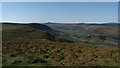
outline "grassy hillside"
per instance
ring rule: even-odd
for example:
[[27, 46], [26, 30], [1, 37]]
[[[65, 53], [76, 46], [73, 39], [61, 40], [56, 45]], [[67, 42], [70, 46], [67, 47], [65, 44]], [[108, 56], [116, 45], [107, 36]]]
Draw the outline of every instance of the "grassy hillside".
[[75, 44], [67, 43], [53, 42], [46, 40], [33, 40], [22, 38], [15, 38], [11, 39], [3, 40], [3, 66], [15, 66], [19, 65], [40, 66], [117, 66], [118, 64], [118, 50], [117, 48], [109, 47], [101, 47], [85, 45]]
[[[51, 33], [52, 29], [48, 30], [49, 27], [47, 26], [42, 29], [41, 28], [42, 25], [39, 25], [39, 29], [37, 24], [37, 28], [32, 26], [32, 27], [28, 25], [20, 25], [3, 24], [3, 34], [2, 38], [3, 52], [2, 50], [3, 55], [2, 56], [3, 58], [2, 63], [3, 61], [3, 66], [117, 66], [119, 65], [118, 52], [118, 48], [116, 47], [111, 47], [95, 46], [91, 46], [91, 44], [74, 43], [64, 42], [56, 41], [56, 37], [57, 36], [52, 35], [55, 33]], [[68, 33], [72, 34], [73, 33], [77, 34], [82, 37], [82, 36], [86, 34], [86, 33], [83, 32], [83, 34], [75, 32], [68, 31]], [[104, 41], [105, 43], [109, 43], [116, 44], [116, 43], [109, 41]], [[64, 40], [64, 37], [62, 37], [63, 35], [58, 37], [57, 38], [61, 37], [61, 40]], [[68, 36], [67, 34], [66, 38]], [[47, 31], [46, 29], [47, 27]], [[74, 38], [74, 35], [73, 36]]]
[[31, 24], [3, 24], [3, 39], [7, 39], [5, 38], [10, 37], [18, 38], [16, 37], [23, 38], [36, 39], [42, 39], [55, 40], [54, 37], [55, 36], [53, 36], [48, 32], [50, 31], [44, 30], [47, 28], [48, 30], [48, 26], [42, 25], [37, 25], [38, 26], [40, 27], [38, 28], [37, 29], [36, 24], [34, 26], [34, 23], [31, 27]]

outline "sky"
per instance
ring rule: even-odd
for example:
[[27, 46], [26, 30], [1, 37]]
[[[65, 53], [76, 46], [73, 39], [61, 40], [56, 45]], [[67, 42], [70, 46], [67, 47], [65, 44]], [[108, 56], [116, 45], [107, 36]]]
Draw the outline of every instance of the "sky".
[[0, 0], [3, 2], [119, 2], [119, 0]]
[[80, 23], [87, 22], [85, 23], [94, 22], [99, 22], [103, 23], [110, 22], [117, 22], [118, 20], [118, 3], [116, 2], [3, 2], [2, 5], [2, 21], [19, 22], [30, 22], [43, 23], [48, 22], [65, 23]]

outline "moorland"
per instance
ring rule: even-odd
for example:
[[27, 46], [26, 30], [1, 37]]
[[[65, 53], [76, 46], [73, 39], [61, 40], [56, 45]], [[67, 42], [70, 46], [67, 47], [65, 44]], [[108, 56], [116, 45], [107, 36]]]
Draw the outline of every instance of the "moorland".
[[117, 66], [119, 65], [118, 52], [118, 39], [119, 41], [118, 32], [119, 24], [117, 23], [109, 23], [97, 24], [75, 23], [73, 24], [69, 23], [53, 23], [49, 22], [47, 23], [41, 23], [43, 24], [37, 23], [31, 23], [27, 24], [15, 23], [2, 23], [2, 53], [3, 61], [2, 59], [3, 65], [4, 66]]

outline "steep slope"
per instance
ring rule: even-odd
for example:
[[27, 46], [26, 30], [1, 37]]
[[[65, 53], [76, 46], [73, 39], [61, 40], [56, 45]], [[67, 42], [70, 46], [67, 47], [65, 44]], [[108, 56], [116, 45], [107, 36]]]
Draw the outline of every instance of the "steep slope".
[[31, 23], [29, 24], [27, 25], [29, 26], [37, 29], [44, 30], [53, 30], [51, 28], [45, 25], [36, 23]]

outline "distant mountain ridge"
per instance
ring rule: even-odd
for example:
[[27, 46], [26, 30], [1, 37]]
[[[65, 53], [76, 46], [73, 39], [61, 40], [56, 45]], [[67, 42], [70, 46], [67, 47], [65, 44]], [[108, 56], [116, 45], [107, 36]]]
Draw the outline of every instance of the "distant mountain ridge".
[[58, 23], [46, 22], [48, 23], [44, 23], [42, 24], [49, 25], [108, 25], [113, 26], [120, 25], [120, 23]]

